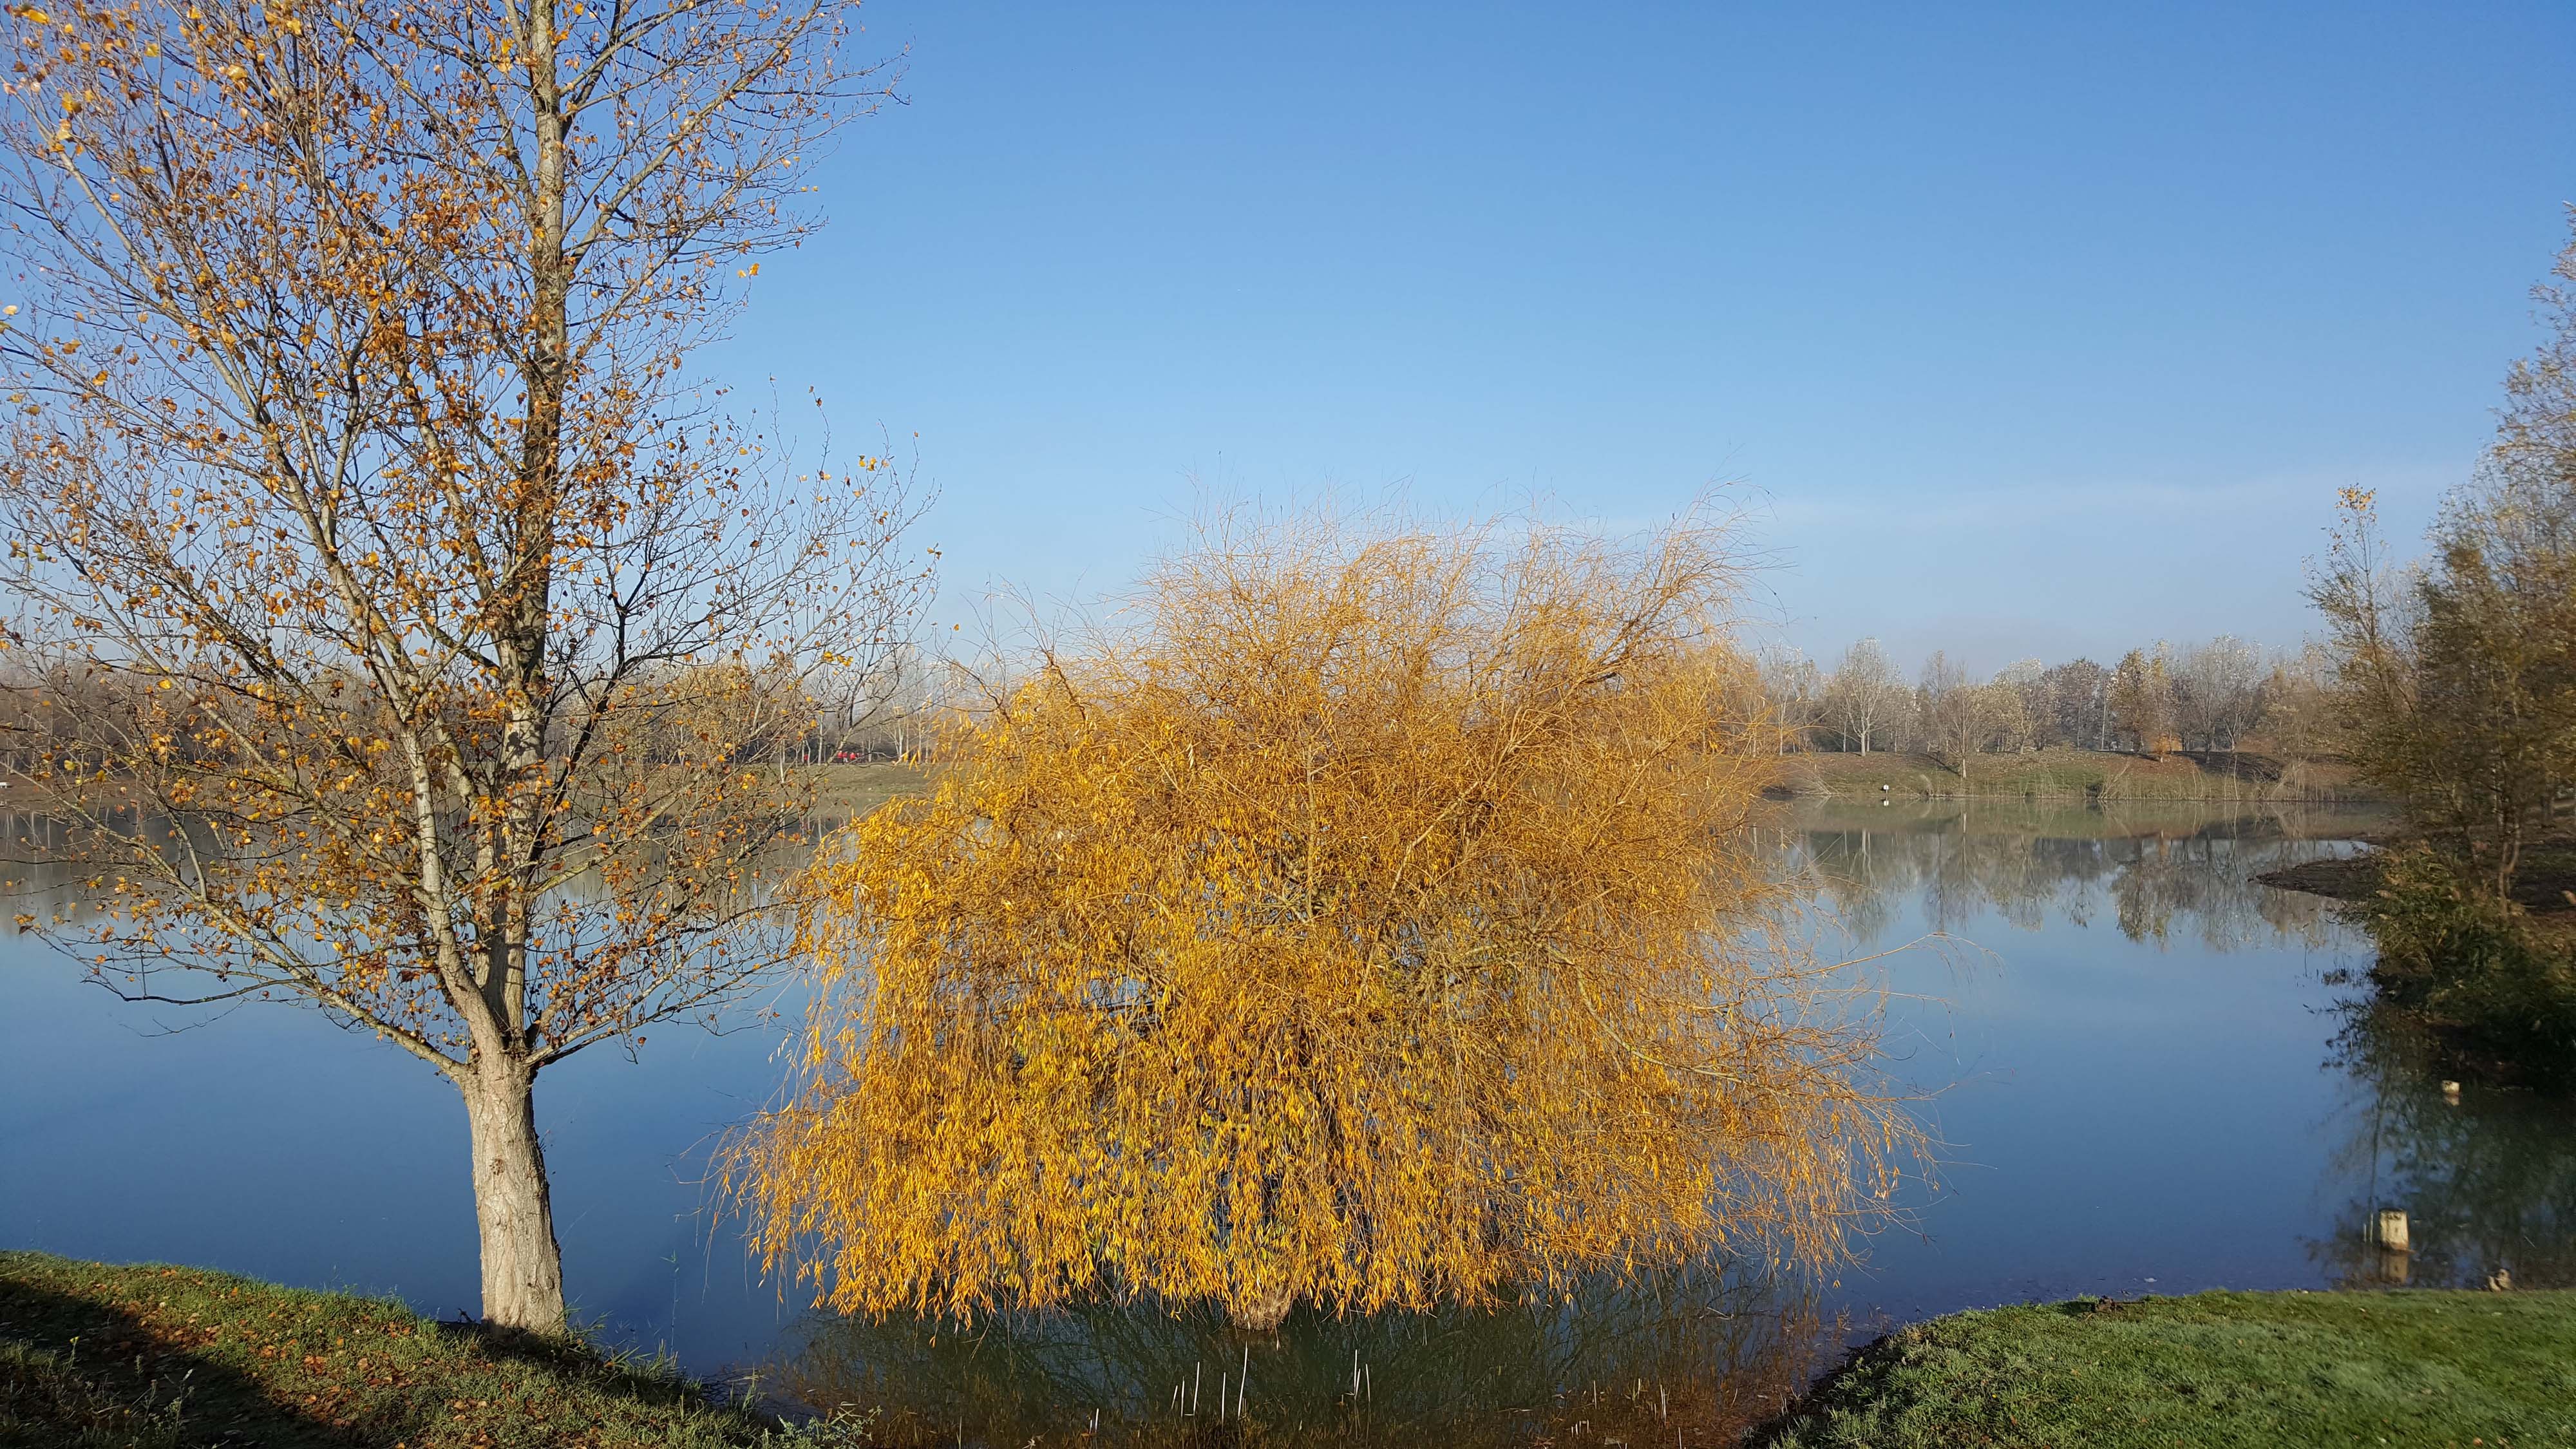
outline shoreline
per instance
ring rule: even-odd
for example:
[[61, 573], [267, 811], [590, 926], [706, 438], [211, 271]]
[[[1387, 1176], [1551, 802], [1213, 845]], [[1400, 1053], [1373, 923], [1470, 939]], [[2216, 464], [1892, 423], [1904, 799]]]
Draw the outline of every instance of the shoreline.
[[289, 1288], [214, 1270], [155, 1263], [105, 1264], [28, 1251], [0, 1250], [0, 1442], [36, 1449], [172, 1449], [203, 1443], [263, 1444], [276, 1449], [364, 1444], [423, 1449], [533, 1449], [560, 1444], [667, 1445], [677, 1449], [764, 1449], [791, 1444], [866, 1443], [864, 1434], [830, 1439], [831, 1426], [797, 1426], [727, 1401], [667, 1366], [571, 1339], [550, 1339], [423, 1317], [394, 1299]]
[[1923, 799], [2024, 798], [2042, 800], [2234, 804], [2379, 806], [2386, 798], [2358, 784], [2351, 767], [2338, 761], [2297, 761], [2246, 750], [2146, 756], [2058, 747], [2039, 751], [1979, 755], [1969, 760], [1965, 774], [1932, 756], [1913, 753], [1800, 752], [1784, 756], [1776, 791], [1793, 798], [1886, 796]]
[[2576, 1290], [2357, 1289], [2336, 1291], [2236, 1292], [2021, 1305], [1946, 1315], [1902, 1328], [1858, 1350], [1745, 1442], [1760, 1449], [1937, 1449], [1972, 1443], [1992, 1449], [2136, 1449], [2177, 1444], [2538, 1444], [2576, 1437], [2576, 1406], [2559, 1387], [2563, 1365], [2576, 1350]]
[[[1741, 1442], [1766, 1449], [1919, 1449], [1968, 1443], [2011, 1449], [2080, 1444], [2110, 1449], [2178, 1443], [2555, 1443], [2576, 1436], [2576, 1402], [2557, 1390], [2558, 1367], [2576, 1356], [2576, 1291], [2354, 1288], [2072, 1300], [1965, 1311], [1909, 1324], [1854, 1350]], [[571, 1442], [738, 1449], [867, 1442], [872, 1415], [797, 1426], [719, 1400], [704, 1384], [577, 1341], [539, 1340], [423, 1318], [393, 1300], [287, 1288], [210, 1270], [155, 1264], [114, 1265], [0, 1250], [0, 1439], [38, 1449], [172, 1449], [199, 1442], [404, 1445], [406, 1449], [525, 1449]]]

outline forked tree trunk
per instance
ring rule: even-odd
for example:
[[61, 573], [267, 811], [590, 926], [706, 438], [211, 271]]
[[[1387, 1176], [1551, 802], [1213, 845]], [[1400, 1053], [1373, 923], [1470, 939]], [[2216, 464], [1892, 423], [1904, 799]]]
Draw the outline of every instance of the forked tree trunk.
[[460, 1079], [470, 1123], [472, 1175], [480, 1242], [482, 1317], [492, 1325], [560, 1335], [566, 1326], [560, 1252], [552, 1221], [549, 1187], [534, 1116], [532, 1071], [520, 1063], [506, 1061], [470, 1068]]

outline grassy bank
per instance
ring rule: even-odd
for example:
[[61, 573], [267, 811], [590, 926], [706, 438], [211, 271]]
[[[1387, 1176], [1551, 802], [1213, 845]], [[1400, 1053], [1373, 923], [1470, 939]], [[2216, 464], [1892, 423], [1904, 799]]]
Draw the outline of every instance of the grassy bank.
[[861, 764], [828, 764], [811, 767], [816, 775], [816, 807], [825, 815], [843, 819], [861, 816], [893, 798], [927, 792], [931, 778], [929, 770], [916, 764], [882, 762]]
[[[2576, 1443], [2576, 1292], [2239, 1294], [2017, 1307], [1956, 1315], [1907, 1328], [1862, 1351], [1753, 1441], [1773, 1449], [1911, 1449], [2031, 1446], [2535, 1445]], [[395, 1302], [287, 1289], [199, 1269], [83, 1263], [32, 1253], [0, 1253], [0, 1444], [38, 1449], [160, 1449], [219, 1444], [485, 1449], [549, 1446], [787, 1446], [868, 1442], [853, 1425], [797, 1428], [712, 1402], [685, 1380], [569, 1345], [516, 1339], [420, 1318]]]
[[2367, 839], [2389, 828], [2396, 818], [2386, 807], [2369, 804], [2168, 799], [2091, 801], [2061, 797], [1914, 797], [1891, 802], [1883, 796], [1804, 796], [1779, 803], [1769, 820], [1812, 831], [1866, 830], [1891, 833], [2001, 833], [2063, 839], [2183, 839], [2216, 836], [2245, 839], [2284, 837]]
[[1956, 1315], [1907, 1328], [1862, 1351], [1755, 1442], [1773, 1449], [1909, 1449], [2170, 1446], [2555, 1446], [2576, 1441], [2576, 1292], [2399, 1292], [2382, 1293], [2204, 1294], [2188, 1297], [2016, 1307]]
[[432, 1449], [653, 1445], [695, 1449], [823, 1441], [829, 1430], [789, 1433], [774, 1420], [713, 1403], [695, 1385], [653, 1367], [613, 1361], [579, 1345], [519, 1338], [421, 1318], [397, 1302], [288, 1289], [205, 1270], [150, 1265], [110, 1266], [21, 1252], [0, 1252], [0, 1444], [38, 1449], [164, 1449], [203, 1444], [258, 1444], [274, 1449], [361, 1445]]
[[1971, 760], [1964, 774], [1932, 756], [1915, 754], [1802, 753], [1783, 760], [1787, 787], [1802, 793], [1844, 796], [1889, 794], [1915, 797], [2010, 796], [2042, 799], [2363, 802], [2377, 798], [2355, 783], [2348, 767], [2329, 762], [2293, 762], [2250, 752], [2149, 757], [2059, 748], [2028, 753], [1981, 755]]

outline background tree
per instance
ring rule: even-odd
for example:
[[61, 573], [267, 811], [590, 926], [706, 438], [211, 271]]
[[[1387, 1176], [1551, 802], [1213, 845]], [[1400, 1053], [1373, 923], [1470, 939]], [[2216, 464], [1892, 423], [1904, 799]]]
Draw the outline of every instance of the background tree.
[[2568, 245], [2538, 295], [2549, 331], [2541, 347], [2511, 370], [2498, 435], [2475, 478], [2449, 496], [2431, 534], [2435, 555], [2421, 567], [2396, 568], [2379, 539], [2371, 494], [2347, 489], [2333, 546], [2314, 579], [2310, 594], [2328, 623], [2338, 724], [2361, 773], [2404, 801], [2412, 824], [2434, 842], [2470, 891], [2497, 897], [2510, 895], [2526, 839], [2576, 777], [2576, 292], [2576, 243]]
[[2416, 841], [2380, 855], [2377, 889], [2358, 906], [2380, 952], [2373, 974], [2382, 1002], [2431, 1023], [2446, 1048], [2541, 1076], [2564, 1075], [2576, 1037], [2576, 964], [2562, 940], [2526, 919], [2532, 901], [2518, 892], [2526, 849], [2576, 775], [2576, 378], [2576, 242], [2559, 255], [2554, 282], [2539, 289], [2550, 334], [2535, 355], [2513, 368], [2498, 436], [2472, 479], [2450, 493], [2431, 532], [2432, 557], [2411, 567], [2394, 567], [2380, 542], [2371, 494], [2346, 489], [2332, 548], [2312, 579], [2311, 596], [2327, 621], [2337, 721], [2345, 751], [2363, 778], [2397, 796]]
[[1780, 766], [1745, 659], [1725, 634], [1737, 574], [1722, 533], [1689, 525], [1625, 548], [1562, 532], [1362, 531], [1318, 525], [1220, 530], [1151, 574], [1122, 629], [1079, 652], [1051, 652], [1037, 676], [951, 736], [935, 793], [880, 809], [821, 857], [806, 930], [822, 979], [792, 1100], [745, 1144], [736, 1169], [771, 1264], [794, 1261], [836, 1309], [965, 1312], [1114, 1291], [1221, 1301], [1240, 1323], [1272, 1326], [1299, 1300], [1362, 1311], [1637, 1269], [1722, 1248], [1820, 1259], [1875, 1208], [1910, 1119], [1870, 1088], [1873, 1023], [1845, 1008], [1840, 975], [1808, 967], [1766, 929], [1782, 893], [1756, 854], [1747, 821]]
[[2312, 643], [2297, 654], [2278, 657], [2271, 662], [2261, 692], [2261, 717], [2256, 727], [2262, 746], [2285, 761], [2284, 784], [2291, 783], [2307, 763], [2339, 752], [2342, 742], [2331, 690], [2333, 667], [2331, 655], [2322, 643]]
[[2007, 748], [2038, 748], [2056, 742], [2051, 725], [2054, 708], [2053, 690], [2046, 665], [2037, 657], [2027, 657], [2014, 661], [1996, 674], [1992, 683], [2012, 695]]
[[1979, 682], [1943, 653], [1936, 650], [1923, 668], [1915, 717], [1935, 757], [1945, 759], [1964, 782], [1968, 778], [1973, 758], [2013, 734], [2020, 725], [2020, 698], [2007, 687]]
[[1898, 731], [1911, 707], [1909, 696], [1882, 646], [1874, 639], [1861, 639], [1848, 648], [1827, 684], [1823, 698], [1824, 718], [1865, 756], [1870, 752], [1873, 738]]
[[2499, 636], [2492, 662], [2510, 672], [2517, 708], [2497, 725], [2532, 776], [2537, 800], [2530, 808], [2545, 815], [2557, 798], [2576, 786], [2576, 239], [2558, 255], [2549, 280], [2535, 291], [2548, 332], [2540, 347], [2512, 367], [2496, 442], [2472, 484], [2452, 500], [2436, 531], [2457, 608], [2486, 615], [2481, 631]]
[[1807, 748], [1824, 715], [1823, 678], [1815, 663], [1797, 650], [1774, 647], [1759, 655], [1758, 672], [1762, 692], [1780, 734], [1782, 751]]
[[2162, 644], [2152, 653], [2133, 649], [2127, 653], [2113, 671], [2106, 694], [2106, 708], [2114, 729], [2127, 737], [2139, 755], [2161, 755], [2174, 741], [2172, 685]]
[[2186, 749], [2196, 746], [2206, 752], [2233, 749], [2241, 736], [2253, 729], [2260, 718], [2265, 668], [2260, 649], [2232, 636], [2223, 635], [2203, 644], [2180, 649], [2173, 663], [2171, 676], [2175, 729]]
[[2429, 567], [2391, 568], [2376, 533], [2373, 499], [2366, 491], [2346, 490], [2343, 521], [2310, 594], [2328, 623], [2342, 736], [2361, 776], [2400, 799], [2412, 824], [2445, 848], [2463, 883], [2484, 895], [2509, 895], [2530, 828], [2576, 768], [2576, 734], [2562, 682], [2569, 644], [2550, 628], [2576, 622], [2555, 608], [2546, 588], [2526, 597], [2522, 586], [2545, 569], [2497, 568], [2476, 494], [2454, 500], [2435, 534], [2441, 549]]
[[[1986, 733], [1985, 750], [2051, 747], [2235, 750], [2256, 746], [2282, 756], [2291, 771], [2336, 750], [2319, 694], [2331, 669], [2323, 654], [2276, 655], [2249, 641], [2222, 635], [2199, 645], [2131, 652], [2126, 679], [2086, 658], [2048, 666], [2035, 657], [2016, 660], [1981, 687], [2010, 697], [1986, 701], [1994, 728]], [[1935, 722], [1923, 712], [1939, 689], [1899, 687], [1874, 641], [1865, 641], [1843, 667], [1817, 687], [1810, 666], [1791, 651], [1763, 656], [1763, 687], [1782, 718], [1809, 722], [1806, 735], [1828, 748], [1858, 747], [1864, 720], [1871, 747], [1916, 749], [1946, 760], [1955, 757], [1957, 717]]]
[[[769, 910], [774, 838], [802, 812], [800, 775], [773, 768], [816, 672], [861, 664], [897, 636], [921, 581], [898, 547], [912, 505], [876, 459], [794, 475], [689, 379], [684, 365], [760, 252], [801, 236], [799, 171], [825, 133], [883, 93], [883, 80], [837, 62], [848, 6], [715, 0], [626, 3], [146, 3], [100, 7], [10, 10], [16, 65], [0, 130], [26, 310], [6, 334], [17, 411], [0, 483], [22, 707], [15, 769], [67, 819], [103, 909], [64, 930], [104, 983], [146, 1000], [298, 999], [409, 1051], [458, 1087], [468, 1111], [486, 1319], [540, 1331], [563, 1326], [563, 1287], [532, 1095], [538, 1071], [592, 1044], [712, 1011], [786, 946]], [[195, 968], [212, 979], [181, 990], [163, 973]]]
[[2112, 673], [2088, 658], [2079, 658], [2051, 667], [2046, 674], [2048, 697], [2043, 728], [2046, 740], [2088, 750], [2109, 748], [2108, 696]]
[[834, 692], [823, 723], [832, 752], [824, 758], [854, 757], [859, 761], [907, 762], [943, 707], [945, 674], [938, 663], [919, 650], [907, 645], [891, 651], [872, 670], [856, 671]]

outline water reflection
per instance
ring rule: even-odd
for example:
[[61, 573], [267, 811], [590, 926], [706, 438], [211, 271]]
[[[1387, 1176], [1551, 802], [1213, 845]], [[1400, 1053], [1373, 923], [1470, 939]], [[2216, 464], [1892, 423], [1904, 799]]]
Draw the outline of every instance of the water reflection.
[[[2576, 1102], [2529, 1092], [2468, 1084], [2453, 1101], [2442, 1089], [2432, 1048], [2404, 1018], [2358, 999], [2343, 1008], [2345, 1024], [2334, 1043], [2332, 1065], [2348, 1075], [2332, 1163], [2345, 1195], [2328, 1232], [2308, 1242], [2309, 1254], [2336, 1286], [2370, 1286], [2399, 1281], [2414, 1286], [2557, 1288], [2576, 1286]], [[2409, 1214], [2410, 1252], [2385, 1253], [2372, 1240], [2375, 1216], [2387, 1208]]]
[[1774, 1412], [1843, 1344], [1847, 1325], [1820, 1317], [1811, 1296], [1785, 1295], [1772, 1283], [1689, 1271], [1576, 1294], [1571, 1301], [1502, 1309], [1338, 1318], [1302, 1309], [1274, 1336], [1234, 1330], [1220, 1312], [1104, 1307], [984, 1321], [970, 1328], [899, 1317], [882, 1321], [816, 1316], [800, 1324], [766, 1388], [809, 1406], [879, 1406], [878, 1441], [906, 1445], [1021, 1445], [1083, 1432], [1096, 1442], [1293, 1444], [1362, 1443], [1520, 1444], [1558, 1441], [1728, 1443]]
[[1823, 897], [1846, 930], [1865, 947], [1883, 943], [1900, 906], [1918, 900], [1931, 929], [1955, 933], [1988, 911], [2024, 932], [2058, 921], [2082, 927], [2107, 919], [2131, 942], [2161, 943], [2183, 934], [2214, 951], [2287, 942], [2324, 946], [2335, 929], [2331, 904], [2319, 897], [2260, 886], [2255, 875], [2353, 848], [2338, 837], [2381, 821], [2375, 812], [2313, 810], [2214, 814], [2201, 809], [2125, 810], [1959, 804], [1900, 808], [1810, 807], [1782, 840], [1792, 861], [1810, 870]]
[[[713, 1377], [756, 1373], [765, 1391], [802, 1404], [881, 1407], [879, 1442], [1020, 1447], [1081, 1437], [1140, 1443], [1723, 1443], [1876, 1324], [2018, 1299], [2239, 1288], [2481, 1284], [2500, 1269], [2519, 1287], [2576, 1286], [2576, 1110], [2560, 1099], [2470, 1086], [2454, 1107], [2403, 1025], [2350, 1003], [2364, 943], [2336, 926], [2330, 903], [2253, 884], [2261, 871], [2348, 849], [2381, 818], [2357, 813], [1827, 804], [1785, 811], [1766, 826], [1773, 844], [1869, 950], [1941, 929], [1993, 951], [1966, 973], [1931, 951], [1887, 962], [1928, 1080], [1962, 1084], [1925, 1106], [1957, 1153], [1943, 1193], [1907, 1204], [1924, 1233], [1882, 1236], [1866, 1269], [1805, 1289], [1701, 1273], [1504, 1313], [1295, 1319], [1278, 1339], [1240, 1337], [1214, 1315], [1093, 1310], [954, 1327], [803, 1316], [781, 1323], [780, 1288], [749, 1273], [730, 1224], [709, 1216], [696, 1150], [776, 1090], [775, 1033], [757, 1024], [733, 1037], [656, 1033], [639, 1058], [577, 1059], [540, 1087], [571, 1281], [613, 1336]], [[413, 1063], [301, 1012], [251, 1010], [169, 1039], [143, 1033], [197, 1022], [116, 1004], [29, 935], [0, 933], [0, 1243], [110, 1259], [179, 1259], [315, 1286], [397, 1289], [433, 1313], [471, 1306], [476, 1280], [461, 1117], [447, 1088]], [[2375, 1212], [2408, 1211], [2414, 1251], [2395, 1262], [2368, 1245]], [[44, 907], [76, 898], [63, 870], [8, 871]], [[24, 817], [0, 823], [10, 840], [49, 828]]]

